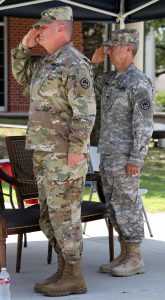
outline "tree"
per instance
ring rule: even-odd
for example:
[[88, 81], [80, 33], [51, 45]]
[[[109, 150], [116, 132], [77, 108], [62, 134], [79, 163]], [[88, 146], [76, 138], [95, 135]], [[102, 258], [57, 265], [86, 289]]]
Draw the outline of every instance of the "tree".
[[165, 112], [165, 91], [161, 91], [155, 94], [155, 111], [160, 111], [158, 112], [162, 111], [160, 112]]

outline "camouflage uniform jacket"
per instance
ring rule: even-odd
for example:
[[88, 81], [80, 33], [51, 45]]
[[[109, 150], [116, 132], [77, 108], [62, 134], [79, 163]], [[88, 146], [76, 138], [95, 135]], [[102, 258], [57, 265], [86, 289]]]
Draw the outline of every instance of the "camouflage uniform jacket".
[[117, 157], [124, 155], [128, 156], [128, 163], [137, 166], [143, 166], [143, 161], [147, 153], [148, 147], [153, 129], [153, 91], [151, 83], [144, 73], [137, 69], [135, 65], [131, 64], [123, 73], [118, 74], [114, 71], [106, 73], [100, 76], [96, 76], [95, 84], [99, 89], [102, 88], [101, 126], [99, 146], [99, 151], [103, 154], [112, 154], [112, 156]]
[[93, 84], [93, 76], [89, 60], [79, 52], [69, 43], [52, 54], [49, 54], [44, 57], [30, 56], [31, 49], [25, 47], [21, 44], [11, 52], [12, 60], [12, 68], [14, 77], [18, 82], [26, 87], [26, 90], [29, 90], [31, 100], [30, 102], [29, 119], [27, 132], [26, 145], [27, 149], [34, 149], [40, 151], [54, 152], [60, 154], [67, 154], [68, 152], [77, 153], [87, 153], [91, 131], [93, 127], [96, 113], [95, 100]]

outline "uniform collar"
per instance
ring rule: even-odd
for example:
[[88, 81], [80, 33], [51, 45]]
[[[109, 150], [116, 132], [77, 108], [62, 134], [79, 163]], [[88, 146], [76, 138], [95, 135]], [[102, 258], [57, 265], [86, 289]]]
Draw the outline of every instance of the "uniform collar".
[[135, 67], [134, 63], [132, 63], [127, 67], [129, 68], [127, 68], [121, 73], [118, 75], [120, 76], [124, 75], [131, 71], [135, 69]]
[[46, 55], [44, 59], [44, 61], [54, 61], [60, 53], [61, 53], [68, 48], [73, 46], [73, 42], [72, 42], [65, 44], [65, 45], [53, 53], [51, 54]]

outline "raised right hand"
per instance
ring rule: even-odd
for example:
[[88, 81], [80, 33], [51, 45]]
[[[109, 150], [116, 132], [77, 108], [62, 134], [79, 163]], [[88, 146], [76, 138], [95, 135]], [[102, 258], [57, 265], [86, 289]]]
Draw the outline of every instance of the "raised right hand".
[[102, 45], [102, 47], [97, 48], [94, 53], [92, 57], [91, 62], [94, 64], [98, 64], [102, 62], [103, 62], [104, 59], [107, 54], [107, 50], [106, 52], [105, 49]]
[[37, 29], [31, 29], [24, 37], [22, 41], [22, 44], [26, 47], [32, 48], [36, 46], [37, 44], [38, 46], [39, 30]]

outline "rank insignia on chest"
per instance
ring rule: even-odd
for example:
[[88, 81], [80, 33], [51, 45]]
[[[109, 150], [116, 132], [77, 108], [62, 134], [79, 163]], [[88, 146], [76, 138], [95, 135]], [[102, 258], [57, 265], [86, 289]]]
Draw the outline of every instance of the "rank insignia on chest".
[[88, 89], [90, 85], [90, 83], [88, 79], [84, 78], [82, 80], [81, 78], [80, 84], [83, 88]]

